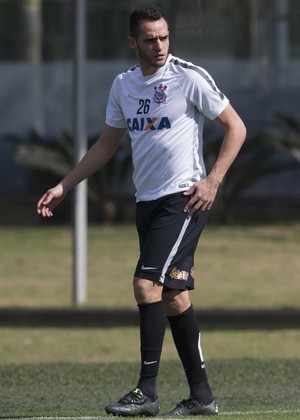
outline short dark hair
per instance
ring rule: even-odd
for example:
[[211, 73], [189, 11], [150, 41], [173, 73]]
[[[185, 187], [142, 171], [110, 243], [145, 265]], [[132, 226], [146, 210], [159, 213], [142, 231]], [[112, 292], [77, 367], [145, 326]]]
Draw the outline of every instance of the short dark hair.
[[141, 21], [156, 21], [162, 18], [166, 20], [163, 10], [156, 6], [150, 5], [142, 5], [133, 11], [130, 16], [129, 22], [130, 36], [134, 38], [138, 38], [139, 28]]

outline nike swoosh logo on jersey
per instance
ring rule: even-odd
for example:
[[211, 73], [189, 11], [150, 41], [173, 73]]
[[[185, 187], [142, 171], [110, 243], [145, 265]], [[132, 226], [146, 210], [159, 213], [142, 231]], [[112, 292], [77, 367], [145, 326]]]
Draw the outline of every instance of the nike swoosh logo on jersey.
[[141, 269], [144, 270], [154, 270], [158, 268], [154, 267], [149, 267], [142, 265]]

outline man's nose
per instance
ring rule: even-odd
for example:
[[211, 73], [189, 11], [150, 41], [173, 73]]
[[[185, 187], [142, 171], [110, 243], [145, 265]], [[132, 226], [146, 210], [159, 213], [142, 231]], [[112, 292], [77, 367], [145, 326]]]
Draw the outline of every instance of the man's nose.
[[162, 49], [162, 44], [161, 40], [157, 39], [155, 45], [155, 49], [159, 51]]

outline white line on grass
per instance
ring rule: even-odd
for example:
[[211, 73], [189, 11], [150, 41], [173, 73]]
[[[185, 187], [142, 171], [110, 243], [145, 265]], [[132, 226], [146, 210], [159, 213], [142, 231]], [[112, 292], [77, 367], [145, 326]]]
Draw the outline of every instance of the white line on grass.
[[273, 410], [259, 410], [241, 411], [223, 412], [219, 412], [219, 415], [224, 415], [224, 416], [228, 415], [233, 415], [244, 416], [259, 415], [272, 414], [276, 415], [283, 414], [298, 414], [300, 413], [300, 409], [286, 410], [275, 409]]
[[76, 416], [68, 417], [62, 416], [64, 417], [56, 416], [40, 416], [36, 417], [10, 417], [6, 418], [0, 417], [1, 420], [111, 420], [114, 418], [110, 416], [104, 417], [106, 416]]
[[97, 416], [75, 416], [71, 417], [49, 416], [39, 416], [37, 417], [10, 417], [6, 419], [1, 417], [0, 416], [1, 420], [108, 420], [108, 419], [112, 420], [112, 418], [111, 417]]
[[[300, 414], [300, 409], [286, 410], [275, 409], [273, 410], [261, 410], [239, 411], [223, 412], [219, 412], [219, 415], [224, 416], [235, 416], [233, 415], [241, 416], [245, 416], [271, 414], [277, 415], [282, 414]], [[112, 416], [76, 416], [70, 417], [48, 416], [40, 416], [38, 417], [16, 417], [18, 418], [10, 417], [6, 419], [8, 420], [112, 420]], [[164, 418], [164, 420], [170, 420], [172, 419]], [[159, 420], [159, 417], [155, 417], [156, 420]], [[2, 420], [7, 420], [5, 419], [1, 418]]]

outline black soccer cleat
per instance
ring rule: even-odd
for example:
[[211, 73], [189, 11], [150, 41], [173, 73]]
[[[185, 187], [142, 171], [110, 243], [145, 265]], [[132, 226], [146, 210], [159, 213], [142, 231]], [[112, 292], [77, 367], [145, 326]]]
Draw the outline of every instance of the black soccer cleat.
[[162, 414], [162, 416], [167, 417], [178, 417], [196, 415], [218, 415], [218, 406], [216, 401], [214, 400], [211, 404], [207, 405], [198, 402], [197, 400], [190, 396], [188, 399], [184, 399], [179, 403], [177, 404], [175, 408], [170, 411], [166, 413]]
[[157, 397], [154, 401], [145, 395], [143, 393], [140, 389], [136, 388], [135, 390], [129, 392], [116, 403], [110, 404], [105, 407], [106, 413], [111, 414], [117, 416], [128, 416], [132, 417], [137, 416], [156, 416], [159, 412], [159, 401]]

